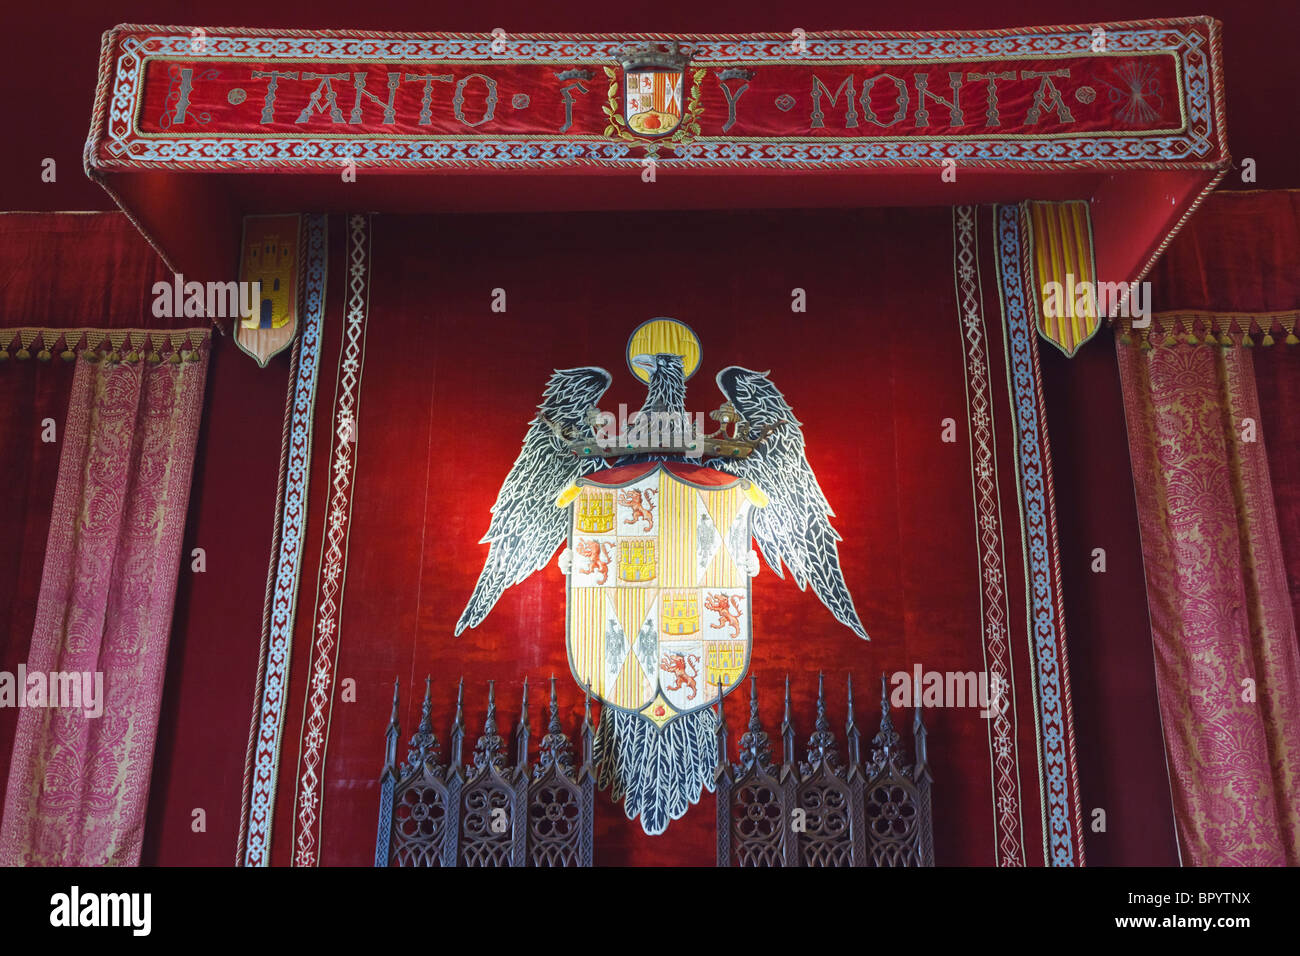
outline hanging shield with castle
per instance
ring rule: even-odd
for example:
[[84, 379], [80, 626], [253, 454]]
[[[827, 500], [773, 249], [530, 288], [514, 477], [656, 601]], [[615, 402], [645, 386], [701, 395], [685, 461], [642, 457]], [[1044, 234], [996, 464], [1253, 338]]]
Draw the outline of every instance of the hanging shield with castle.
[[241, 282], [251, 284], [258, 290], [252, 313], [241, 317], [234, 323], [234, 339], [238, 347], [264, 367], [270, 359], [292, 343], [297, 330], [301, 217], [297, 214], [281, 215], [251, 215], [245, 217], [239, 276]]
[[624, 77], [624, 114], [630, 131], [640, 136], [657, 137], [671, 134], [681, 123], [684, 113], [684, 78], [690, 55], [682, 52], [678, 43], [667, 46], [649, 43], [634, 48], [621, 58]]
[[677, 717], [710, 706], [737, 685], [747, 669], [752, 639], [749, 562], [752, 509], [766, 503], [754, 483], [709, 468], [681, 462], [653, 462], [613, 467], [580, 479], [559, 500], [570, 509], [567, 648], [572, 671], [585, 690], [612, 707], [640, 714], [660, 728]]

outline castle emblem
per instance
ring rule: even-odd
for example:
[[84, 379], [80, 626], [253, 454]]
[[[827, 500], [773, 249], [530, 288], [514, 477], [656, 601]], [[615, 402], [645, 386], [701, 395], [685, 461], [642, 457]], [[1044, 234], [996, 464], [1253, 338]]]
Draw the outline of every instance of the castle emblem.
[[300, 215], [252, 215], [245, 217], [240, 266], [240, 281], [257, 284], [259, 294], [252, 314], [237, 321], [234, 326], [234, 338], [239, 347], [264, 367], [270, 358], [292, 343], [297, 327], [299, 272]]

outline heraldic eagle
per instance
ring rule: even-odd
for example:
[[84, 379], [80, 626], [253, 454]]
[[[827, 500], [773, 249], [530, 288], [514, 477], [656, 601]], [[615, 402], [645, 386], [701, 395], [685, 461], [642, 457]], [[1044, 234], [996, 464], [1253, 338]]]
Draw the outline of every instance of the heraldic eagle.
[[[766, 373], [731, 365], [717, 374], [716, 383], [734, 411], [736, 437], [760, 442], [744, 457], [723, 457], [709, 444], [703, 457], [659, 453], [643, 447], [621, 457], [582, 454], [599, 440], [598, 402], [613, 381], [610, 372], [595, 366], [556, 370], [547, 384], [520, 453], [500, 489], [486, 535], [479, 541], [489, 545], [486, 563], [454, 633], [480, 625], [506, 589], [544, 567], [570, 534], [571, 510], [556, 503], [576, 483], [599, 481], [602, 470], [640, 463], [677, 462], [714, 469], [760, 489], [765, 506], [752, 508], [749, 529], [769, 568], [784, 579], [786, 569], [802, 591], [809, 585], [835, 618], [863, 639], [868, 639], [844, 580], [836, 547], [840, 537], [830, 524], [833, 512], [807, 460], [803, 435], [791, 407]], [[651, 834], [661, 833], [714, 785], [716, 717], [712, 706], [697, 706], [663, 724], [637, 711], [613, 706], [604, 697], [595, 742], [598, 784]], [[686, 420], [686, 380], [699, 362], [698, 342], [689, 328], [672, 320], [656, 319], [641, 328], [659, 323], [661, 338], [649, 344], [663, 347], [662, 326], [694, 343], [694, 348], [640, 352], [636, 332], [629, 344], [629, 366], [648, 386], [648, 395], [637, 417], [673, 411]], [[651, 617], [638, 631], [610, 619], [608, 636], [626, 656], [639, 655], [644, 665], [655, 668], [657, 639]], [[758, 559], [745, 538], [737, 564], [748, 577], [758, 574]], [[577, 568], [568, 548], [560, 555], [560, 568], [572, 581]]]

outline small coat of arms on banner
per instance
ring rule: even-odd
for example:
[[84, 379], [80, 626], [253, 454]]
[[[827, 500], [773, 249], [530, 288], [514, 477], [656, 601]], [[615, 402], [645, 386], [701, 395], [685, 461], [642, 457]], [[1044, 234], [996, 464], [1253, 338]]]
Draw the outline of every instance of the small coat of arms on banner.
[[645, 404], [632, 416], [601, 411], [596, 404], [613, 381], [610, 372], [595, 366], [554, 371], [517, 459], [499, 493], [486, 536], [488, 558], [455, 632], [480, 624], [505, 590], [547, 564], [561, 543], [560, 568], [567, 577], [567, 651], [576, 682], [603, 704], [594, 746], [598, 781], [649, 834], [661, 833], [712, 788], [716, 757], [714, 705], [741, 682], [748, 668], [753, 642], [751, 579], [760, 572], [756, 545], [773, 571], [787, 570], [801, 590], [809, 585], [838, 621], [867, 639], [841, 571], [830, 507], [805, 456], [801, 425], [767, 373], [729, 365], [715, 379], [726, 400], [707, 417], [686, 412], [686, 382], [702, 362], [698, 337], [680, 322], [660, 317], [638, 326], [628, 342], [628, 367], [649, 388]]
[[298, 307], [300, 215], [251, 215], [245, 217], [240, 262], [240, 283], [256, 283], [259, 291], [251, 315], [241, 317], [234, 323], [234, 338], [239, 348], [251, 356], [262, 366], [291, 343], [297, 330]]
[[667, 137], [675, 142], [699, 132], [700, 92], [703, 70], [696, 71], [687, 94], [688, 70], [691, 54], [682, 50], [679, 41], [671, 44], [649, 42], [630, 48], [620, 58], [623, 94], [621, 111], [615, 96], [617, 86], [615, 70], [607, 66], [606, 73], [611, 81], [608, 104], [604, 110], [609, 120], [605, 135], [615, 135], [631, 141], [652, 141]]

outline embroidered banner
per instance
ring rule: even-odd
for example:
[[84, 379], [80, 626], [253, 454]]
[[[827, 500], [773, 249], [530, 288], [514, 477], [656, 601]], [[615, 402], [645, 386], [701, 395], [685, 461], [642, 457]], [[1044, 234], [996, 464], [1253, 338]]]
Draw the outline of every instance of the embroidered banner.
[[950, 160], [984, 166], [1217, 166], [1224, 158], [1218, 24], [1206, 18], [1158, 22], [944, 34], [832, 34], [697, 36], [538, 36], [351, 33], [121, 26], [106, 34], [89, 160], [92, 169], [297, 167], [351, 162], [400, 167], [619, 165], [652, 156], [693, 165], [818, 166], [913, 165]]

